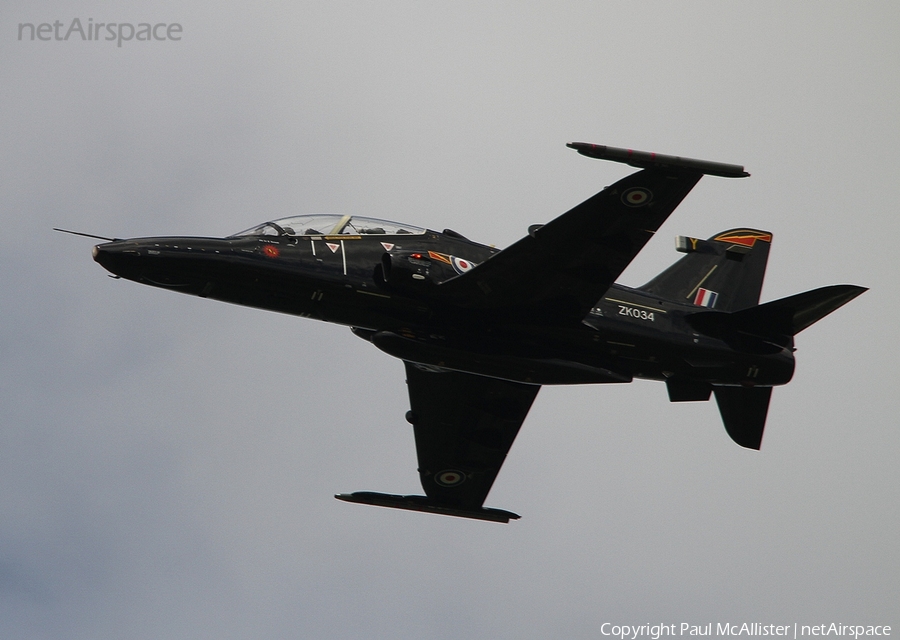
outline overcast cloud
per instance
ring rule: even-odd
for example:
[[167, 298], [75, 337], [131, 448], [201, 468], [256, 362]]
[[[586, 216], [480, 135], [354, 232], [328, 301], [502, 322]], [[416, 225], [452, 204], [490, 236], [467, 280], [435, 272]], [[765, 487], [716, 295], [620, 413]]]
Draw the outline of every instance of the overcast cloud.
[[[0, 17], [0, 638], [599, 638], [601, 624], [741, 622], [890, 625], [900, 634], [897, 345], [897, 178], [900, 168], [900, 10], [894, 2], [472, 3], [7, 2]], [[872, 290], [799, 336], [795, 380], [774, 392], [762, 451], [741, 450], [726, 436], [714, 403], [669, 404], [663, 384], [648, 383], [542, 389], [486, 504], [524, 516], [505, 525], [339, 503], [332, 494], [360, 490], [420, 492], [402, 365], [338, 326], [226, 305], [111, 279], [90, 259], [91, 240], [51, 232], [55, 226], [108, 236], [226, 235], [268, 219], [301, 213], [348, 212], [455, 231], [503, 247], [630, 172], [626, 166], [583, 158], [563, 145], [575, 140], [744, 164], [753, 176], [742, 181], [705, 177], [623, 276], [622, 282], [636, 287], [676, 259], [673, 235], [705, 236], [740, 225], [769, 229], [775, 237], [763, 298], [769, 300], [828, 284], [856, 283]], [[18, 40], [19, 23], [70, 23], [181, 24], [181, 39], [147, 41]]]

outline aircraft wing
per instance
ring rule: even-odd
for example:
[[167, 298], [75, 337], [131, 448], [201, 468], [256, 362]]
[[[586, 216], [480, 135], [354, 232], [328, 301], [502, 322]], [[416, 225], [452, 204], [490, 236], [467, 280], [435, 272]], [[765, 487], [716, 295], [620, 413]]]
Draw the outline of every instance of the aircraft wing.
[[438, 502], [466, 509], [476, 509], [481, 507], [540, 388], [536, 386], [452, 371], [423, 370], [421, 366], [405, 362], [411, 409], [410, 418], [414, 428], [420, 477], [426, 495]]
[[513, 382], [454, 371], [443, 370], [405, 362], [411, 409], [407, 417], [414, 429], [420, 478], [426, 496], [409, 496], [364, 492], [336, 495], [339, 500], [502, 522], [520, 517], [512, 512], [482, 506], [513, 442], [539, 390], [539, 386]]
[[704, 174], [693, 168], [652, 166], [622, 179], [545, 225], [531, 229], [528, 235], [464, 274], [438, 285], [441, 291], [460, 305], [480, 309], [512, 310], [542, 315], [549, 320], [580, 322]]

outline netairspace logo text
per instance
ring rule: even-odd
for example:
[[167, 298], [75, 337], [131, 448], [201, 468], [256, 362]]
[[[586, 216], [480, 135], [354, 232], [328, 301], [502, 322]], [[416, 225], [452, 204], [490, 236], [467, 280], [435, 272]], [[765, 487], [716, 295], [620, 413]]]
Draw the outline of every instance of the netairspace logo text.
[[136, 25], [127, 22], [113, 23], [94, 22], [92, 17], [85, 24], [78, 18], [74, 18], [69, 24], [57, 20], [52, 23], [18, 23], [18, 41], [68, 41], [72, 40], [91, 41], [116, 41], [118, 47], [122, 47], [122, 43], [133, 40], [146, 42], [157, 41], [181, 41], [183, 26], [178, 23], [140, 23]]
[[800, 625], [796, 623], [782, 625], [757, 623], [736, 624], [724, 623], [708, 623], [704, 625], [692, 625], [688, 623], [670, 624], [619, 625], [608, 623], [601, 624], [601, 635], [614, 637], [620, 640], [637, 640], [642, 637], [657, 640], [669, 636], [708, 636], [783, 637], [795, 640], [804, 637], [824, 637], [829, 636], [858, 639], [867, 636], [878, 636], [885, 637], [891, 635], [891, 627], [880, 625], [847, 625], [836, 623], [813, 625]]

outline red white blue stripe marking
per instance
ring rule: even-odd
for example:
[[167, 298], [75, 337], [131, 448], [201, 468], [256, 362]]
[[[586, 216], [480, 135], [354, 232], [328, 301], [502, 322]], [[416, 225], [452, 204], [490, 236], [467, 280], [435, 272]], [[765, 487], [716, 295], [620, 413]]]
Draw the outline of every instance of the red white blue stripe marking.
[[718, 293], [701, 287], [697, 292], [694, 302], [695, 305], [711, 308], [714, 308], [718, 297]]

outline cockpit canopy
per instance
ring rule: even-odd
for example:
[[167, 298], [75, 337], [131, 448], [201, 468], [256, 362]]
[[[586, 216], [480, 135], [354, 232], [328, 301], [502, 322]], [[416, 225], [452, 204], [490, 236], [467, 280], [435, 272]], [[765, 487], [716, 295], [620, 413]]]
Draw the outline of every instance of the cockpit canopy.
[[324, 236], [347, 235], [397, 235], [424, 234], [426, 230], [418, 227], [384, 220], [339, 214], [311, 214], [283, 218], [261, 224], [229, 237], [250, 236]]

